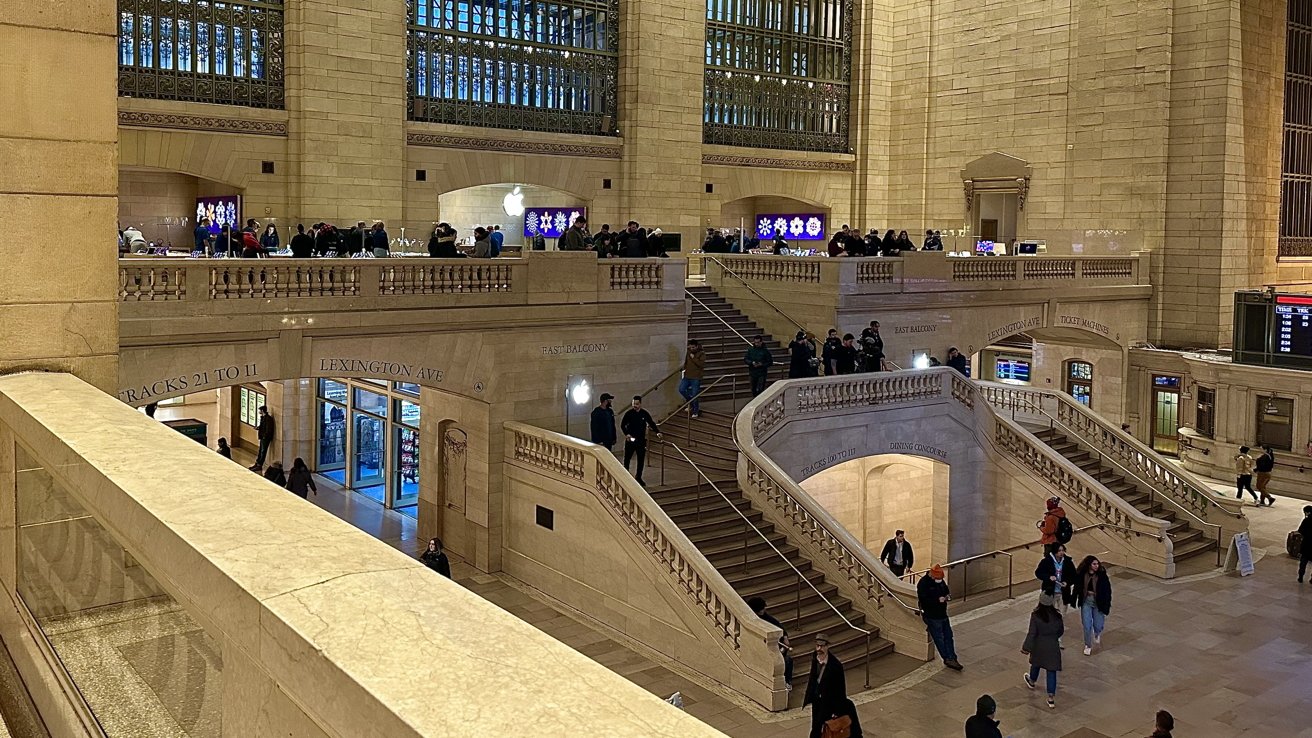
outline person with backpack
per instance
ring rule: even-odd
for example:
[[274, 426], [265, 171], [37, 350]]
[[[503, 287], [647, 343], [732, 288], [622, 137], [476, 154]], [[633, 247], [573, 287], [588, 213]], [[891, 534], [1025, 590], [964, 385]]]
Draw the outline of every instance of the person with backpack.
[[1035, 524], [1042, 532], [1041, 542], [1044, 547], [1045, 556], [1051, 554], [1057, 546], [1069, 543], [1073, 536], [1074, 529], [1060, 503], [1060, 499], [1054, 496], [1049, 498], [1046, 503], [1046, 511], [1043, 518]]

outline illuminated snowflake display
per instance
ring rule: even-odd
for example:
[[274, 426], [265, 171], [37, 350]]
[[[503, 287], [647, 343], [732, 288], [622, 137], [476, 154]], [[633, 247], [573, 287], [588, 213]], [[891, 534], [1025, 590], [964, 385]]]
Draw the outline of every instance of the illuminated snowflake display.
[[574, 221], [579, 217], [586, 216], [586, 208], [574, 206], [568, 207], [526, 208], [524, 216], [524, 236], [530, 238], [540, 236], [547, 238], [560, 238]]
[[764, 214], [756, 216], [756, 236], [763, 240], [773, 239], [777, 234], [792, 240], [825, 240], [825, 215], [817, 213], [802, 213], [800, 214]]

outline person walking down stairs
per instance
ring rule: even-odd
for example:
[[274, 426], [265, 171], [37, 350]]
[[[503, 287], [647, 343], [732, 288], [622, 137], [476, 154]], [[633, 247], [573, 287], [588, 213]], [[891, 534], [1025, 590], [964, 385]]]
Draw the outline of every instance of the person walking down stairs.
[[700, 414], [700, 403], [697, 397], [701, 391], [701, 383], [704, 376], [706, 360], [706, 355], [697, 339], [688, 339], [682, 373], [682, 377], [678, 386], [679, 393], [685, 400], [690, 402], [690, 417], [697, 418]]

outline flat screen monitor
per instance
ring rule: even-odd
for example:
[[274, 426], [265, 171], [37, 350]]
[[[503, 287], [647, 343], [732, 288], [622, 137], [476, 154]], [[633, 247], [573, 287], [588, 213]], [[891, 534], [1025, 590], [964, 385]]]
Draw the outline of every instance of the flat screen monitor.
[[985, 254], [992, 254], [995, 245], [993, 241], [983, 240], [976, 241], [976, 253]]
[[1006, 382], [1029, 383], [1031, 374], [1031, 363], [1026, 360], [998, 357], [996, 361], [995, 374], [997, 380]]
[[1021, 242], [1018, 246], [1018, 254], [1025, 255], [1037, 255], [1039, 244], [1036, 242]]

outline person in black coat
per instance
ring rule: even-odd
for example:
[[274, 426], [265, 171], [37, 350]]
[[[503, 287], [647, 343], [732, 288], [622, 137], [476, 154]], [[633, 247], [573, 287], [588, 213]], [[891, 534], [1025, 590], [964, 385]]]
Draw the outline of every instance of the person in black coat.
[[969, 376], [969, 359], [964, 355], [960, 353], [956, 347], [950, 347], [948, 352], [947, 365], [957, 371], [963, 376]]
[[617, 440], [614, 412], [612, 406], [613, 395], [604, 392], [600, 397], [599, 405], [592, 410], [590, 420], [591, 442], [605, 447], [609, 451], [613, 450], [613, 446]]
[[967, 719], [965, 726], [965, 738], [1003, 738], [998, 726], [1000, 721], [992, 719], [996, 713], [996, 701], [988, 694], [980, 696], [976, 704], [976, 714]]
[[626, 258], [646, 258], [646, 248], [647, 234], [636, 221], [630, 221], [626, 229], [619, 234], [619, 256]]
[[426, 566], [449, 579], [453, 578], [448, 558], [444, 552], [441, 538], [431, 538], [426, 551], [419, 558]]
[[297, 235], [293, 236], [290, 243], [293, 258], [312, 258], [314, 251], [314, 239], [305, 233], [305, 228], [303, 224], [297, 224]]
[[862, 330], [860, 345], [862, 360], [862, 371], [869, 372], [875, 372], [882, 371], [884, 355], [884, 343], [880, 334], [878, 321], [871, 321], [868, 327]]
[[282, 462], [273, 462], [263, 475], [265, 479], [281, 487], [287, 487], [287, 480]]
[[895, 531], [895, 537], [888, 540], [882, 549], [879, 560], [890, 568], [896, 576], [901, 577], [914, 565], [914, 554], [911, 544], [905, 540], [905, 532], [899, 529]]
[[1028, 631], [1021, 649], [1023, 653], [1029, 656], [1030, 670], [1025, 676], [1025, 683], [1031, 690], [1035, 688], [1038, 678], [1040, 669], [1046, 672], [1048, 701], [1049, 708], [1055, 708], [1055, 696], [1057, 688], [1058, 673], [1062, 668], [1060, 639], [1064, 631], [1064, 624], [1061, 615], [1054, 606], [1055, 600], [1052, 595], [1044, 594], [1040, 599], [1039, 604], [1031, 615]]
[[1041, 583], [1041, 592], [1047, 595], [1060, 596], [1060, 603], [1070, 605], [1073, 601], [1073, 592], [1075, 581], [1075, 565], [1066, 555], [1066, 548], [1064, 544], [1057, 544], [1052, 553], [1044, 556], [1036, 568], [1035, 576]]
[[815, 357], [815, 346], [813, 341], [808, 337], [804, 331], [799, 331], [789, 344], [790, 356], [789, 378], [803, 378], [816, 376], [816, 367], [812, 365], [812, 361]]
[[842, 346], [842, 341], [839, 337], [837, 330], [831, 328], [828, 332], [827, 336], [822, 348], [822, 358], [826, 376], [832, 376], [838, 374], [836, 350]]
[[841, 375], [846, 374], [854, 374], [857, 370], [857, 363], [858, 351], [854, 343], [854, 336], [848, 332], [844, 336], [841, 344], [836, 351], [836, 359], [837, 373]]
[[1077, 568], [1073, 589], [1073, 604], [1080, 610], [1084, 641], [1084, 655], [1090, 655], [1094, 645], [1100, 645], [1101, 637], [1105, 624], [1105, 619], [1110, 613], [1112, 597], [1111, 583], [1105, 568], [1097, 557], [1088, 555]]
[[880, 245], [880, 251], [883, 256], [897, 256], [899, 252], [896, 243], [897, 239], [893, 230], [889, 229], [885, 234]]
[[658, 439], [662, 437], [658, 427], [650, 413], [642, 408], [642, 396], [634, 396], [632, 400], [632, 406], [624, 415], [621, 421], [621, 430], [626, 436], [624, 451], [624, 463], [627, 470], [632, 459], [636, 454], [637, 460], [637, 467], [635, 478], [639, 484], [645, 484], [642, 476], [644, 471], [646, 450], [646, 432], [649, 427], [655, 433]]
[[841, 715], [848, 715], [852, 720], [852, 736], [856, 737], [861, 735], [855, 709], [847, 698], [844, 665], [837, 657], [829, 653], [829, 639], [823, 635], [818, 635], [803, 703], [803, 706], [812, 705], [812, 726], [810, 738], [820, 738], [825, 721]]
[[302, 458], [298, 457], [294, 460], [292, 468], [287, 476], [286, 485], [287, 489], [303, 499], [308, 499], [308, 492], [313, 491], [317, 497], [317, 489], [311, 472]]
[[1303, 508], [1305, 517], [1297, 530], [1301, 535], [1301, 554], [1298, 575], [1298, 583], [1303, 584], [1307, 565], [1312, 558], [1312, 504]]

